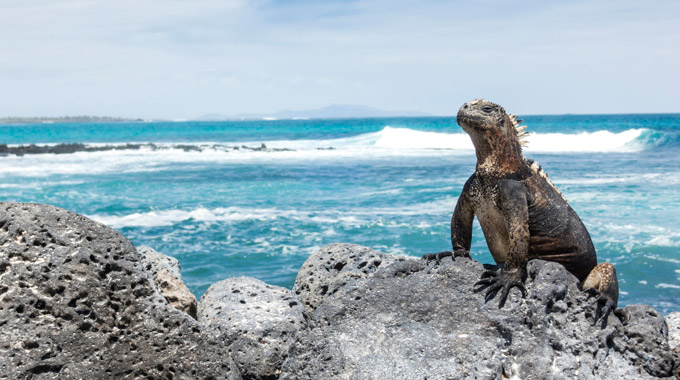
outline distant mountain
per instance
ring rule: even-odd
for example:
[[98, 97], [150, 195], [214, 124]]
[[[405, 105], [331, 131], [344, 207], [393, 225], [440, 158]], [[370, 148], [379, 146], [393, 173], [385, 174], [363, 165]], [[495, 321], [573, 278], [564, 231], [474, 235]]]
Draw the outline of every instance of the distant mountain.
[[432, 115], [418, 111], [388, 111], [361, 105], [348, 105], [334, 104], [322, 108], [303, 110], [282, 110], [272, 114], [240, 114], [232, 116], [228, 116], [216, 113], [204, 115], [195, 120], [211, 120], [215, 121], [224, 120], [283, 119], [323, 119], [346, 118], [394, 117], [405, 116], [423, 117]]
[[206, 114], [199, 117], [193, 120], [200, 121], [213, 121], [232, 120], [236, 118], [232, 116], [229, 116], [217, 113], [209, 113], [211, 114]]

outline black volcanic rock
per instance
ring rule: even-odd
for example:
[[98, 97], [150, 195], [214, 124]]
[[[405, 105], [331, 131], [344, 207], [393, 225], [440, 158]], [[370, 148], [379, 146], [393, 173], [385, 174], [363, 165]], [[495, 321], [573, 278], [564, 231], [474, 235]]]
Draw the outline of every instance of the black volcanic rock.
[[[578, 280], [559, 264], [537, 260], [529, 262], [527, 285], [528, 297], [522, 300], [518, 291], [513, 289], [504, 308], [499, 310], [496, 298], [485, 304], [483, 293], [474, 292], [473, 286], [485, 268], [475, 260], [462, 258], [442, 260], [442, 264], [428, 263], [418, 259], [401, 257], [389, 263], [385, 262], [368, 275], [347, 276], [339, 282], [333, 279], [343, 271], [317, 270], [314, 278], [301, 273], [296, 282], [295, 289], [311, 288], [304, 282], [312, 279], [315, 288], [320, 284], [333, 284], [320, 299], [315, 299], [309, 329], [299, 335], [282, 369], [281, 379], [496, 379], [500, 378], [543, 379], [633, 379], [672, 378], [680, 363], [680, 358], [668, 346], [667, 328], [663, 317], [647, 305], [632, 305], [625, 308], [630, 317], [626, 324], [611, 314], [604, 329], [594, 325], [592, 299], [578, 289]], [[370, 262], [380, 255], [366, 248], [349, 245], [333, 245], [333, 262], [328, 261], [328, 246], [308, 258], [309, 263]]]
[[221, 341], [211, 341], [201, 325], [188, 315], [172, 307], [155, 286], [150, 273], [143, 270], [140, 256], [133, 245], [119, 233], [89, 219], [52, 206], [32, 204], [0, 203], [0, 378], [117, 379], [149, 378], [156, 379], [240, 379], [226, 347]]
[[318, 250], [305, 261], [298, 273], [293, 289], [305, 306], [306, 312], [309, 316], [322, 303], [324, 299], [333, 294], [353, 279], [371, 277], [380, 267], [397, 261], [412, 260], [412, 257], [390, 255], [360, 245], [339, 243], [325, 246]]
[[[629, 317], [625, 322], [610, 314], [605, 327], [594, 325], [594, 301], [578, 289], [578, 280], [557, 263], [535, 260], [528, 263], [527, 299], [520, 299], [518, 290], [512, 290], [504, 309], [498, 309], [496, 299], [486, 303], [473, 286], [486, 266], [469, 258], [445, 259], [439, 264], [410, 257], [389, 255], [358, 245], [336, 244], [321, 248], [304, 263], [292, 291], [247, 278], [228, 279], [212, 286], [198, 305], [198, 321], [172, 306], [168, 300], [180, 300], [172, 291], [180, 289], [181, 278], [173, 261], [147, 249], [138, 250], [120, 234], [89, 219], [52, 206], [0, 202], [0, 379], [241, 379], [391, 379], [627, 379], [680, 378], [680, 349], [669, 347], [669, 323], [648, 305], [629, 305], [624, 309]], [[671, 331], [677, 332], [677, 324], [671, 323]]]
[[307, 327], [302, 304], [297, 296], [288, 289], [271, 285], [250, 277], [238, 277], [224, 280], [211, 285], [201, 299], [198, 311], [198, 321], [215, 335], [215, 339], [228, 343], [232, 356], [244, 378], [257, 380], [277, 379], [282, 363], [287, 357], [289, 349], [297, 334]]
[[4, 156], [13, 155], [20, 156], [36, 154], [70, 154], [78, 152], [94, 152], [116, 150], [138, 150], [143, 147], [147, 147], [152, 149], [156, 149], [156, 145], [152, 144], [132, 144], [93, 146], [91, 146], [79, 143], [62, 143], [64, 144], [48, 145], [34, 145], [36, 144], [15, 146], [10, 147], [5, 144], [0, 144], [0, 156]]

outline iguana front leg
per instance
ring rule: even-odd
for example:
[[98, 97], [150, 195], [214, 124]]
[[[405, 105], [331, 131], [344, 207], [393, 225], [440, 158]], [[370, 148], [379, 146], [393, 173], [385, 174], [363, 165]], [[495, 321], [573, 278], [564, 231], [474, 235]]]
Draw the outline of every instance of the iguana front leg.
[[427, 254], [423, 255], [423, 259], [429, 260], [436, 260], [438, 264], [441, 259], [449, 256], [456, 257], [470, 257], [470, 252], [472, 233], [472, 227], [474, 216], [474, 212], [469, 197], [468, 184], [465, 185], [463, 191], [459, 197], [451, 219], [451, 233], [452, 251], [448, 251], [431, 254]]
[[528, 260], [528, 252], [530, 232], [528, 223], [529, 217], [526, 191], [522, 183], [517, 181], [504, 181], [499, 186], [499, 194], [497, 198], [497, 203], [505, 222], [507, 233], [507, 254], [505, 259], [500, 270], [496, 271], [491, 270], [484, 272], [475, 286], [481, 285], [476, 291], [488, 290], [484, 298], [487, 302], [494, 297], [500, 290], [499, 308], [503, 307], [512, 288], [516, 287], [522, 292], [522, 296], [526, 297], [527, 293], [524, 283], [526, 276], [526, 267]]

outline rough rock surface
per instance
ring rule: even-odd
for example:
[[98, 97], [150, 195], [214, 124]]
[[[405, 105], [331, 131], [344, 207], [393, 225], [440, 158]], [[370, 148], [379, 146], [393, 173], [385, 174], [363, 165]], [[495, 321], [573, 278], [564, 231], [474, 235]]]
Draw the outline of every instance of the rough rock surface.
[[175, 258], [164, 255], [146, 246], [141, 246], [136, 248], [140, 255], [144, 270], [151, 273], [160, 292], [172, 306], [190, 315], [196, 320], [196, 316], [198, 303], [196, 297], [191, 293], [182, 280], [179, 261]]
[[238, 277], [224, 280], [212, 285], [201, 298], [198, 314], [199, 322], [210, 329], [217, 339], [228, 344], [232, 355], [244, 379], [277, 379], [283, 362], [287, 357], [290, 346], [299, 332], [307, 326], [303, 307], [298, 297], [288, 289], [270, 285], [251, 277]]
[[367, 247], [351, 244], [340, 243], [324, 246], [307, 259], [298, 273], [293, 290], [301, 299], [308, 314], [312, 313], [326, 297], [333, 294], [352, 279], [369, 277], [373, 275], [380, 266], [409, 259], [405, 256], [396, 256], [383, 253]]
[[[505, 308], [498, 310], [497, 298], [485, 304], [483, 293], [475, 293], [473, 286], [485, 268], [479, 262], [464, 258], [442, 260], [441, 264], [427, 263], [418, 259], [398, 261], [379, 267], [372, 276], [347, 279], [345, 285], [322, 297], [310, 320], [310, 328], [299, 335], [282, 369], [281, 379], [491, 379], [505, 378], [540, 379], [628, 379], [671, 378], [680, 361], [668, 346], [666, 325], [662, 316], [649, 306], [636, 305], [625, 307], [631, 318], [625, 325], [611, 314], [604, 329], [593, 325], [592, 299], [578, 289], [577, 279], [557, 263], [534, 260], [528, 264], [527, 299], [521, 299], [518, 290], [512, 290]], [[348, 245], [335, 246], [334, 251], [344, 250], [347, 261], [358, 262], [363, 251], [372, 259], [375, 253]], [[343, 262], [342, 257], [335, 255], [335, 262]], [[296, 288], [305, 288], [305, 284], [296, 283]], [[307, 276], [298, 278], [298, 282], [306, 280]], [[310, 257], [313, 263], [320, 258]]]
[[154, 286], [151, 276], [142, 269], [139, 255], [131, 243], [117, 232], [82, 216], [51, 206], [32, 204], [0, 203], [0, 378], [35, 379], [45, 378], [74, 379], [133, 379], [162, 378], [241, 379], [223, 342], [211, 341], [197, 321], [172, 307]]
[[680, 345], [680, 312], [672, 312], [665, 318], [667, 322], [669, 330], [669, 343], [670, 347], [674, 348], [678, 348]]

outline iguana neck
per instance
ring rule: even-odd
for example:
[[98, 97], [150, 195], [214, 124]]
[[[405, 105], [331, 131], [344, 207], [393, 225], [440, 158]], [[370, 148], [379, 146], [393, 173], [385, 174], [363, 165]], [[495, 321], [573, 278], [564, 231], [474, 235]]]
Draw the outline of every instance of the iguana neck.
[[506, 139], [500, 138], [477, 138], [473, 137], [472, 139], [475, 147], [477, 159], [476, 172], [496, 175], [502, 175], [514, 173], [528, 169], [528, 166], [524, 158], [518, 145], [504, 141]]

